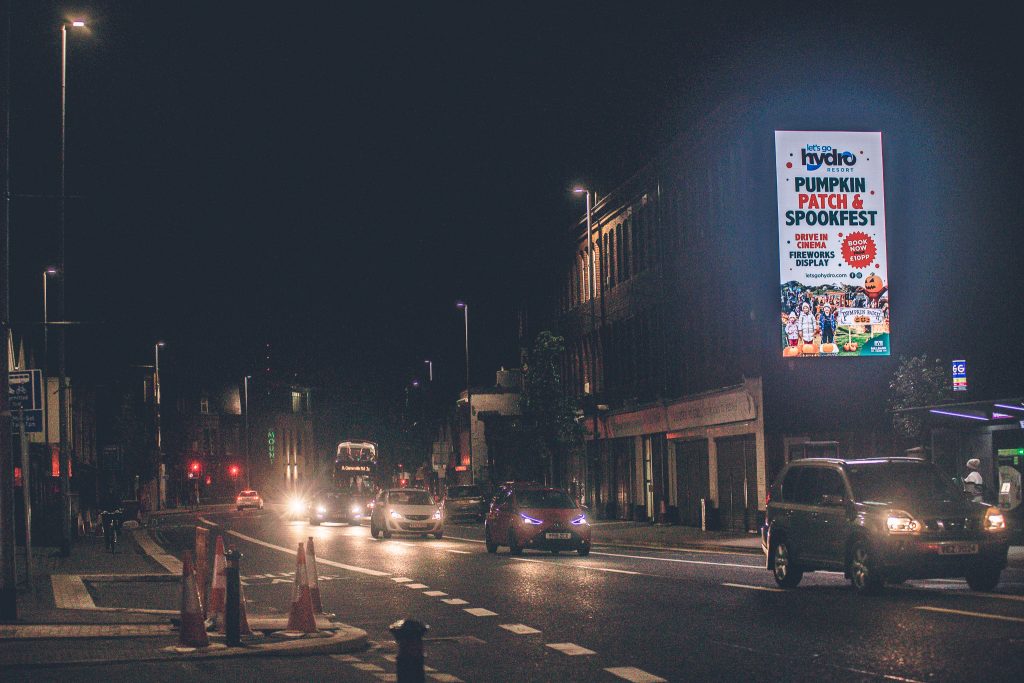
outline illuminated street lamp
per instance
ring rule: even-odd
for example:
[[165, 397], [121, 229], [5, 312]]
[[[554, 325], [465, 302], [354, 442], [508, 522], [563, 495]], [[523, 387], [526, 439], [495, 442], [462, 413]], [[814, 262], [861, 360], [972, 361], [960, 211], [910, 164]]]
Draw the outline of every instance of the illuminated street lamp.
[[[62, 497], [63, 517], [61, 548], [61, 555], [66, 557], [70, 555], [72, 528], [71, 516], [70, 475], [71, 456], [68, 439], [66, 361], [66, 334], [65, 327], [61, 325], [59, 336], [59, 376], [58, 391], [60, 454], [61, 463], [60, 472], [60, 485]], [[61, 30], [60, 121], [60, 148], [59, 157], [60, 191], [59, 209], [60, 219], [59, 260], [58, 267], [61, 273], [65, 272], [66, 170], [66, 116], [67, 34], [69, 26], [75, 28], [85, 28], [85, 22], [80, 20], [62, 23]], [[65, 277], [58, 280], [58, 316], [62, 322], [66, 319], [65, 302]]]
[[468, 312], [469, 308], [468, 303], [462, 301], [458, 301], [455, 306], [462, 310], [464, 314], [465, 346], [465, 377], [466, 387], [467, 407], [469, 422], [469, 453], [470, 461], [469, 465], [470, 475], [470, 483], [475, 484], [475, 474], [473, 452], [473, 419], [471, 403], [470, 376], [469, 336], [468, 331]]

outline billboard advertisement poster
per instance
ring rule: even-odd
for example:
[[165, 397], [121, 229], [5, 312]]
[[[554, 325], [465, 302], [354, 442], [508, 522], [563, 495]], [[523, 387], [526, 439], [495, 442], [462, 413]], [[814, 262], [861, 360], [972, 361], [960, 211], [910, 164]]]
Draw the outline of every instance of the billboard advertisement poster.
[[890, 320], [881, 132], [775, 131], [780, 267], [780, 332], [783, 357], [890, 356]]

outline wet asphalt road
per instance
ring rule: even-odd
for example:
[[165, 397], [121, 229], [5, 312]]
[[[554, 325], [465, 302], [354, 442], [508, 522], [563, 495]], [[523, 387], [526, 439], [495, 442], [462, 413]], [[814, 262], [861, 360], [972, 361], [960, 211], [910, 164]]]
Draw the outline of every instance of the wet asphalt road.
[[[315, 540], [324, 606], [344, 621], [367, 630], [379, 647], [350, 663], [322, 657], [300, 660], [309, 676], [326, 667], [345, 680], [375, 681], [395, 668], [386, 659], [394, 652], [386, 626], [401, 617], [414, 617], [432, 626], [426, 646], [428, 663], [440, 672], [468, 681], [761, 680], [1020, 680], [1024, 671], [1024, 571], [1007, 569], [997, 595], [972, 594], [961, 580], [911, 582], [871, 598], [856, 596], [840, 574], [807, 574], [798, 590], [779, 591], [757, 556], [723, 553], [596, 548], [588, 559], [565, 553], [557, 556], [528, 551], [520, 558], [485, 553], [479, 526], [450, 526], [443, 540], [396, 536], [390, 540], [372, 540], [366, 527], [312, 526], [268, 510], [206, 514], [199, 521], [242, 550], [246, 597], [257, 611], [288, 610], [297, 544], [311, 535]], [[169, 517], [155, 530], [157, 539], [175, 554], [192, 545], [193, 520]]]

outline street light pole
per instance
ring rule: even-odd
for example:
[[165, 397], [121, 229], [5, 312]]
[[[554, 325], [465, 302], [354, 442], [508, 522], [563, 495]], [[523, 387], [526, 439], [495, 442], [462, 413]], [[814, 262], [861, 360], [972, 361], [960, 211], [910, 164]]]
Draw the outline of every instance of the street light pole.
[[[63, 518], [60, 554], [65, 557], [70, 555], [72, 525], [71, 520], [70, 476], [71, 456], [68, 440], [68, 418], [66, 365], [66, 327], [62, 325], [59, 331], [59, 373], [58, 398], [60, 453], [60, 483], [62, 498]], [[65, 274], [66, 177], [66, 136], [67, 30], [69, 25], [66, 21], [61, 27], [60, 115], [60, 143], [59, 160], [60, 188], [59, 211], [60, 218], [59, 257], [58, 269]], [[65, 293], [66, 278], [62, 277], [58, 283], [58, 316], [62, 322], [66, 320]], [[84, 22], [76, 20], [69, 24], [73, 27], [85, 27]]]
[[596, 391], [597, 387], [596, 364], [596, 356], [598, 347], [596, 313], [596, 297], [597, 285], [595, 275], [595, 266], [593, 257], [592, 218], [591, 192], [587, 188], [577, 187], [573, 192], [586, 194], [586, 233], [587, 255], [587, 293], [590, 299], [590, 324], [589, 335], [593, 335], [589, 357], [590, 373], [589, 393], [594, 405], [593, 409], [592, 440], [595, 458], [597, 457], [598, 443], [598, 427]]
[[428, 365], [428, 378], [431, 383], [433, 380], [433, 365], [431, 360], [425, 360], [424, 363]]
[[43, 272], [43, 333], [44, 339], [43, 372], [44, 414], [44, 441], [48, 450], [50, 446], [49, 437], [49, 409], [50, 405], [49, 398], [48, 371], [48, 278], [51, 276], [56, 276], [59, 271], [55, 266], [48, 266]]
[[456, 308], [462, 308], [464, 315], [465, 343], [465, 376], [467, 403], [468, 419], [469, 452], [470, 460], [469, 466], [470, 474], [470, 484], [475, 484], [475, 467], [473, 451], [473, 419], [470, 382], [470, 365], [469, 344], [468, 321], [468, 313], [469, 307], [467, 303], [461, 301], [456, 304]]
[[161, 410], [161, 399], [159, 365], [159, 349], [165, 346], [165, 342], [159, 341], [154, 344], [155, 361], [154, 370], [155, 429], [157, 456], [157, 476], [156, 509], [161, 509], [164, 504], [165, 493], [164, 488], [165, 468], [162, 455]]
[[245, 403], [244, 422], [245, 453], [246, 471], [246, 488], [251, 489], [252, 485], [250, 472], [251, 468], [250, 453], [249, 427], [249, 400], [248, 385], [251, 375], [246, 375], [243, 380], [244, 386], [244, 399]]

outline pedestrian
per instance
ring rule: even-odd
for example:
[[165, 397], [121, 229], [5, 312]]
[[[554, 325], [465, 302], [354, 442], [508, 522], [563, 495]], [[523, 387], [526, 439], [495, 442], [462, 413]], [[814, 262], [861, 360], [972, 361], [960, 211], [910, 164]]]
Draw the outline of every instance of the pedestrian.
[[800, 329], [797, 323], [797, 316], [795, 312], [790, 312], [788, 316], [788, 322], [785, 327], [789, 346], [794, 348], [798, 345]]
[[822, 344], [830, 344], [834, 343], [834, 335], [836, 327], [836, 319], [830, 305], [826, 303], [822, 308], [822, 311], [819, 317], [819, 325], [821, 333], [821, 340]]
[[964, 477], [964, 489], [966, 493], [972, 497], [972, 501], [977, 502], [983, 502], [984, 496], [984, 480], [979, 470], [981, 461], [977, 458], [971, 458], [965, 463], [969, 473]]
[[804, 302], [801, 306], [801, 312], [797, 322], [799, 329], [801, 338], [804, 344], [813, 344], [816, 331], [817, 331], [817, 321], [811, 310], [810, 303]]

